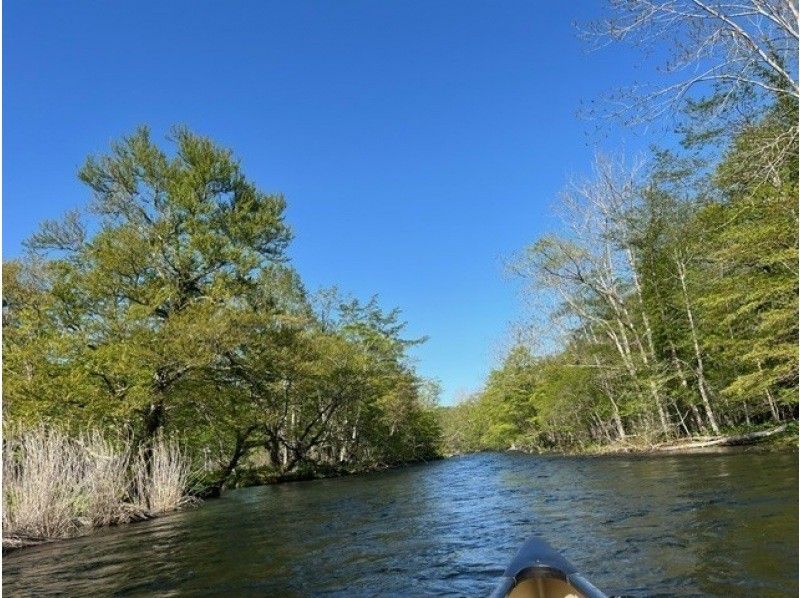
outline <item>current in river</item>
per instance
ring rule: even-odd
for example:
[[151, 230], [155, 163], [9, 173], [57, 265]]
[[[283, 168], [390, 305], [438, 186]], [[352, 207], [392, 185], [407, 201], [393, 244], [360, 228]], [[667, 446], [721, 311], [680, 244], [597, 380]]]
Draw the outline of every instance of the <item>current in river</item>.
[[86, 595], [235, 596], [487, 596], [521, 542], [535, 533], [563, 552], [594, 584], [608, 593], [638, 596], [798, 596], [798, 460], [796, 452], [750, 452], [741, 450], [687, 455], [573, 457], [486, 453], [459, 457], [367, 475], [235, 490], [195, 508], [146, 522], [106, 529], [83, 537], [13, 552], [3, 558], [3, 587], [8, 596]]

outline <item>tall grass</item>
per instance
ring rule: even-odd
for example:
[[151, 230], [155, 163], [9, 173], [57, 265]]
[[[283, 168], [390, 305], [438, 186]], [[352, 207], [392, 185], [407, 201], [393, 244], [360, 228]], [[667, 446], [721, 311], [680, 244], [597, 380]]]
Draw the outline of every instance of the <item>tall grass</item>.
[[133, 495], [136, 506], [151, 513], [156, 514], [174, 510], [194, 500], [187, 492], [192, 472], [191, 461], [175, 439], [166, 439], [160, 434], [151, 445], [140, 447], [133, 461]]
[[72, 437], [57, 429], [39, 426], [25, 430], [18, 428], [6, 429], [3, 440], [3, 458], [2, 527], [4, 545], [11, 545], [20, 539], [37, 540], [68, 537], [87, 527], [110, 525], [148, 517], [183, 506], [190, 501], [187, 492], [190, 476], [190, 460], [176, 441], [157, 436], [146, 452], [144, 447], [135, 448], [131, 436], [110, 439], [95, 431]]

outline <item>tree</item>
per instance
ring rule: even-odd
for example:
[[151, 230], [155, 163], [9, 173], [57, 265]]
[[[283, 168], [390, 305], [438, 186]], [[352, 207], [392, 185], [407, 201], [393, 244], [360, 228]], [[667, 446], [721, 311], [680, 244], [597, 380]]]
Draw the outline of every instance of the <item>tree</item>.
[[482, 435], [482, 442], [487, 446], [502, 449], [524, 443], [524, 438], [531, 433], [537, 413], [533, 398], [536, 391], [537, 378], [534, 359], [527, 347], [519, 345], [511, 349], [499, 369], [493, 370], [490, 374], [480, 399], [485, 405], [489, 421]]
[[742, 169], [743, 156], [749, 153], [753, 140], [769, 135], [775, 126], [775, 111], [768, 114], [760, 125], [747, 130], [738, 138], [717, 170], [715, 181], [721, 193], [698, 212], [696, 221], [707, 233], [703, 241], [707, 262], [701, 270], [705, 283], [699, 294], [698, 303], [710, 319], [720, 323], [711, 340], [720, 356], [719, 360], [734, 367], [722, 380], [724, 395], [741, 402], [768, 406], [772, 419], [781, 420], [780, 407], [794, 413], [797, 405], [797, 312], [798, 276], [797, 147], [775, 165], [780, 175], [769, 181], [755, 179]]
[[[68, 334], [81, 358], [59, 360], [73, 369], [85, 368], [110, 405], [121, 405], [127, 414], [137, 413], [141, 421], [136, 427], [142, 439], [149, 439], [164, 425], [169, 412], [182, 397], [181, 388], [188, 378], [207, 367], [238, 342], [239, 331], [230, 310], [254, 285], [260, 271], [281, 260], [290, 235], [283, 221], [284, 198], [264, 193], [245, 177], [231, 152], [181, 127], [172, 131], [177, 153], [170, 157], [152, 142], [146, 127], [112, 146], [110, 154], [87, 159], [78, 176], [94, 192], [90, 212], [97, 217], [93, 236], [75, 212], [58, 222], [46, 222], [28, 243], [32, 251], [53, 256], [47, 265], [51, 302], [47, 315], [53, 327]], [[27, 395], [13, 400], [37, 400]]]
[[569, 235], [543, 237], [529, 247], [514, 267], [515, 271], [529, 281], [533, 292], [555, 292], [561, 306], [554, 314], [568, 318], [567, 329], [584, 328], [584, 334], [595, 340], [600, 337], [613, 346], [632, 383], [639, 388], [639, 394], [649, 396], [663, 435], [671, 435], [671, 424], [658, 383], [659, 364], [654, 344], [650, 318], [642, 299], [642, 285], [637, 268], [637, 255], [630, 228], [630, 214], [641, 198], [642, 188], [638, 165], [627, 171], [613, 161], [600, 157], [596, 161], [594, 179], [571, 185], [562, 198], [565, 219], [570, 231]]
[[[687, 143], [703, 143], [713, 139], [730, 140], [760, 119], [767, 105], [786, 100], [796, 102], [800, 96], [797, 65], [798, 43], [798, 0], [729, 0], [712, 2], [704, 0], [609, 0], [609, 17], [590, 23], [584, 34], [594, 42], [628, 42], [648, 52], [665, 46], [668, 57], [663, 69], [667, 83], [655, 86], [638, 86], [624, 90], [611, 99], [611, 113], [634, 124], [654, 121], [666, 117], [687, 117], [682, 126]], [[764, 177], [773, 173], [775, 148], [781, 154], [798, 143], [797, 119], [771, 139], [764, 139], [748, 156], [751, 170]]]

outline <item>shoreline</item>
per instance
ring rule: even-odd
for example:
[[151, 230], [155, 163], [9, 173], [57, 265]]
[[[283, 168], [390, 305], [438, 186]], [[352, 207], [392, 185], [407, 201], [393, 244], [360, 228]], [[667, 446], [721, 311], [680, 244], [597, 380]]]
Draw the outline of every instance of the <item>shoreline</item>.
[[185, 510], [190, 508], [199, 506], [199, 503], [195, 502], [186, 506], [170, 511], [163, 512], [155, 514], [143, 514], [129, 521], [112, 523], [108, 525], [96, 526], [88, 526], [78, 527], [76, 533], [67, 536], [59, 537], [45, 537], [12, 535], [8, 537], [2, 537], [2, 555], [4, 556], [17, 551], [37, 546], [71, 540], [87, 536], [99, 530], [125, 526], [148, 521]]
[[[680, 454], [705, 454], [743, 448], [753, 449], [766, 452], [788, 450], [798, 450], [798, 432], [796, 423], [789, 423], [767, 430], [761, 430], [742, 435], [733, 434], [689, 439], [679, 442], [652, 444], [616, 443], [589, 447], [572, 451], [528, 450], [521, 448], [510, 448], [499, 452], [531, 455], [562, 456], [568, 457], [629, 455], [634, 456], [666, 456]], [[267, 474], [262, 477], [254, 476], [242, 483], [218, 492], [201, 492], [195, 495], [202, 502], [219, 498], [228, 491], [244, 488], [289, 483], [341, 478], [378, 473], [468, 455], [495, 451], [475, 451], [462, 453], [442, 454], [436, 458], [400, 463], [393, 465], [377, 465], [363, 469], [351, 470], [344, 469], [318, 472], [298, 472], [286, 474]], [[2, 554], [6, 555], [27, 548], [56, 542], [65, 541], [92, 534], [95, 530], [134, 524], [168, 515], [190, 508], [201, 508], [202, 504], [196, 504], [174, 511], [141, 517], [127, 522], [103, 526], [81, 528], [78, 533], [65, 537], [47, 538], [16, 536], [2, 537]]]
[[592, 454], [596, 455], [613, 454], [662, 455], [687, 454], [699, 454], [743, 447], [748, 447], [766, 451], [787, 449], [792, 448], [797, 451], [798, 445], [798, 432], [796, 424], [789, 423], [763, 430], [758, 430], [743, 434], [730, 433], [713, 436], [696, 437], [652, 444], [639, 444], [627, 442], [617, 442], [612, 444], [593, 447], [585, 451], [581, 451], [575, 454]]
[[670, 442], [654, 443], [629, 441], [587, 446], [582, 448], [566, 449], [538, 449], [512, 446], [506, 449], [483, 449], [474, 451], [445, 454], [444, 458], [449, 458], [484, 452], [518, 453], [530, 455], [565, 456], [565, 457], [630, 455], [645, 456], [665, 456], [683, 454], [705, 454], [743, 448], [767, 452], [789, 450], [797, 451], [800, 446], [797, 422], [790, 422], [765, 430], [759, 430], [744, 434], [729, 433], [711, 437], [696, 437]]
[[209, 488], [192, 495], [197, 499], [192, 504], [171, 511], [143, 516], [126, 522], [120, 522], [102, 526], [87, 526], [78, 528], [78, 532], [68, 536], [52, 538], [14, 535], [2, 538], [2, 556], [28, 548], [75, 539], [89, 535], [99, 530], [136, 524], [173, 514], [193, 508], [202, 508], [202, 503], [222, 497], [226, 492], [238, 489], [261, 486], [268, 486], [296, 482], [303, 482], [328, 479], [342, 478], [383, 472], [438, 461], [447, 458], [444, 454], [434, 458], [405, 462], [392, 465], [381, 464], [358, 470], [334, 470], [316, 473], [302, 472], [268, 475], [261, 479], [257, 483], [237, 485], [220, 491]]

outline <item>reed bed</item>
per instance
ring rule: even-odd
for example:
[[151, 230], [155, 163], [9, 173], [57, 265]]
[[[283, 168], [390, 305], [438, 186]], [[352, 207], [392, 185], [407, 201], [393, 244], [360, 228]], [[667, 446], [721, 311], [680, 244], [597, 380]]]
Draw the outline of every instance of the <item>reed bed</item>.
[[149, 444], [137, 447], [130, 436], [109, 438], [96, 431], [70, 436], [57, 429], [40, 426], [27, 429], [6, 429], [3, 440], [2, 493], [2, 532], [4, 548], [73, 536], [86, 528], [104, 526], [144, 519], [184, 506], [193, 500], [188, 493], [191, 476], [191, 460], [176, 440], [158, 436]]
[[[166, 439], [159, 436], [151, 447], [140, 447], [133, 462], [132, 473], [134, 487], [132, 495], [137, 507], [151, 513], [156, 514], [177, 509], [196, 500], [187, 492], [192, 476], [191, 460], [176, 439]], [[148, 467], [148, 454], [150, 462]]]

